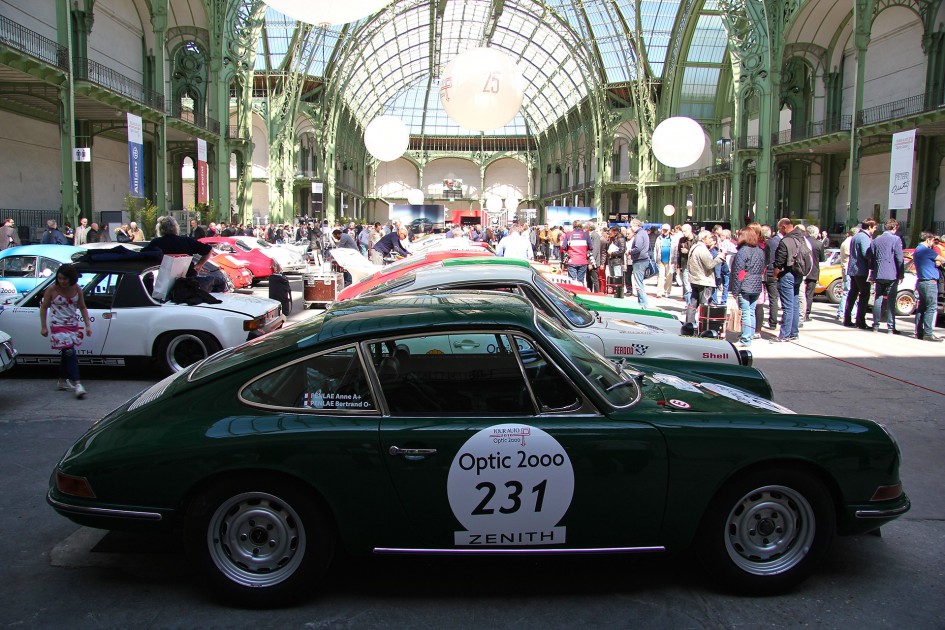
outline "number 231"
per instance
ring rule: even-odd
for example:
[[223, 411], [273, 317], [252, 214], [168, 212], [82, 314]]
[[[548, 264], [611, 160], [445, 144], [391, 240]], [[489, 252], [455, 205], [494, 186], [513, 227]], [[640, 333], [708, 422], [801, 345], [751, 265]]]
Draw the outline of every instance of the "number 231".
[[[509, 491], [506, 498], [512, 502], [510, 506], [500, 505], [498, 511], [503, 514], [511, 514], [517, 512], [522, 506], [521, 494], [524, 488], [521, 483], [513, 480], [503, 484]], [[486, 515], [496, 513], [493, 508], [487, 507], [494, 497], [497, 490], [496, 485], [490, 482], [482, 482], [476, 485], [476, 490], [485, 490], [485, 495], [473, 511], [471, 515]], [[532, 494], [536, 495], [534, 512], [540, 512], [542, 508], [545, 490], [546, 490], [547, 480], [543, 480], [531, 489]]]

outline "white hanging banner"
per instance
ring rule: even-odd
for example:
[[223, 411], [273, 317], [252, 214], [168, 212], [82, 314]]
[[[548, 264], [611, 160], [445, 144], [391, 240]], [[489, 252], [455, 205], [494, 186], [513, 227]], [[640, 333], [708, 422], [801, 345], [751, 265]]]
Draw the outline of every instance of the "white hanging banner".
[[893, 134], [890, 162], [889, 202], [888, 209], [909, 209], [911, 205], [915, 138], [916, 129]]

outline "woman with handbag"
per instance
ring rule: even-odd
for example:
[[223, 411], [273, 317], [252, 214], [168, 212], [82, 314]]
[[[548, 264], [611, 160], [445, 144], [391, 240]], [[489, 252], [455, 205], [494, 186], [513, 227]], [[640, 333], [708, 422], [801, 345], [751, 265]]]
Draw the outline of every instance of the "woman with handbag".
[[759, 247], [760, 234], [756, 229], [746, 228], [739, 233], [738, 247], [732, 266], [730, 291], [737, 299], [741, 315], [742, 328], [738, 344], [743, 347], [750, 347], [757, 325], [755, 310], [762, 288], [766, 265], [766, 259], [764, 251]]

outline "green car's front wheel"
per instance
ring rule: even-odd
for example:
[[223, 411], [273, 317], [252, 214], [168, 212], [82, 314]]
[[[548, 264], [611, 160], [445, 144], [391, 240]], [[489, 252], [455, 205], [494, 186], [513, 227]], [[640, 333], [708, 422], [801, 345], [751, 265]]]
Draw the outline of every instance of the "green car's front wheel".
[[321, 508], [304, 489], [286, 481], [248, 476], [224, 481], [210, 487], [194, 502], [187, 524], [188, 548], [202, 574], [219, 594], [232, 603], [257, 607], [279, 606], [294, 600], [323, 576], [330, 562], [334, 547], [333, 529]]
[[708, 570], [725, 584], [740, 592], [755, 594], [770, 594], [783, 592], [793, 587], [809, 576], [828, 548], [835, 530], [835, 513], [829, 493], [821, 481], [810, 475], [786, 468], [755, 472], [729, 483], [714, 499], [703, 522], [698, 539], [698, 551]]

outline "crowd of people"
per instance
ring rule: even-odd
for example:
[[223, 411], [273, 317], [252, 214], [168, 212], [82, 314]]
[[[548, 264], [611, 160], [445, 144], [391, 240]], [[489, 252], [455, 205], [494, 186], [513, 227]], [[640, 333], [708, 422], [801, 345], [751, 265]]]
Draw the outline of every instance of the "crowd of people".
[[[557, 263], [573, 281], [586, 285], [592, 291], [610, 290], [618, 297], [636, 294], [641, 308], [650, 308], [646, 278], [656, 276], [655, 297], [668, 298], [677, 286], [685, 305], [686, 322], [695, 324], [701, 309], [707, 306], [727, 306], [731, 294], [741, 314], [740, 346], [749, 347], [764, 327], [778, 331], [772, 342], [796, 341], [805, 322], [809, 322], [821, 266], [831, 239], [820, 227], [782, 218], [775, 226], [753, 223], [734, 233], [720, 225], [697, 231], [689, 223], [646, 230], [640, 220], [632, 219], [628, 226], [613, 226], [599, 231], [594, 221], [576, 221], [570, 226], [510, 226], [511, 234], [500, 239], [497, 254]], [[904, 277], [905, 258], [898, 220], [887, 220], [879, 234], [876, 220], [868, 219], [845, 234], [839, 248], [844, 290], [836, 316], [844, 326], [903, 335], [896, 325], [895, 306], [899, 283]], [[914, 254], [919, 302], [914, 337], [934, 342], [943, 340], [932, 332], [939, 300], [945, 289], [941, 264], [945, 261], [945, 239], [924, 231]], [[874, 293], [872, 309], [868, 304]]]

